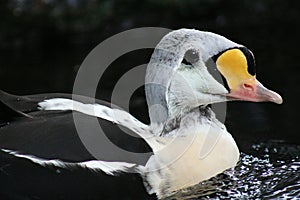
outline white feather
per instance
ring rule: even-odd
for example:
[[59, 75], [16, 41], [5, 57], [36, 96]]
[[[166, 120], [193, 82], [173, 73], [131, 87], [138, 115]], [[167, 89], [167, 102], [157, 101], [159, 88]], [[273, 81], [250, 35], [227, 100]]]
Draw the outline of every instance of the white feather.
[[67, 110], [76, 111], [88, 115], [93, 116], [104, 119], [123, 126], [127, 128], [136, 133], [145, 140], [154, 151], [161, 148], [161, 144], [156, 141], [156, 137], [150, 132], [150, 127], [144, 124], [131, 115], [127, 112], [119, 109], [113, 109], [106, 106], [101, 105], [97, 104], [85, 104], [74, 100], [62, 98], [55, 98], [49, 99], [38, 103], [39, 109], [44, 110]]
[[110, 175], [114, 175], [119, 172], [129, 172], [131, 168], [134, 172], [139, 172], [143, 171], [143, 166], [137, 165], [137, 164], [122, 162], [111, 162], [96, 160], [74, 163], [70, 162], [66, 162], [56, 159], [47, 160], [31, 155], [27, 155], [19, 153], [16, 151], [9, 150], [5, 149], [1, 149], [1, 152], [2, 151], [19, 158], [24, 158], [44, 167], [51, 166], [62, 168], [73, 168], [77, 167], [86, 168], [93, 171], [102, 171], [107, 174]]

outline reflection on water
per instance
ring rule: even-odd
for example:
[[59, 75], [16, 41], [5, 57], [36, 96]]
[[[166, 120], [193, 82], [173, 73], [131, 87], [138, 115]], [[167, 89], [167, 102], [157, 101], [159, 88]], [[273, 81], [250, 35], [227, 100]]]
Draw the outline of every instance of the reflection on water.
[[250, 155], [242, 153], [239, 164], [233, 169], [228, 170], [217, 176], [201, 183], [195, 186], [178, 192], [167, 199], [226, 199], [230, 198], [237, 199], [257, 199], [300, 198], [300, 160], [299, 155], [300, 149], [300, 145], [293, 145], [281, 142], [274, 141], [270, 142], [253, 145], [253, 155]]

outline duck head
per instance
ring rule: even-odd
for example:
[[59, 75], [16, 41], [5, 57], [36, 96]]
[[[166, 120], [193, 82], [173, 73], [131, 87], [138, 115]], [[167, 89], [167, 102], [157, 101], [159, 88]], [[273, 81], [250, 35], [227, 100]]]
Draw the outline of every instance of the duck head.
[[[255, 66], [255, 62], [253, 54], [244, 46], [231, 41], [224, 37], [213, 33], [187, 29], [180, 29], [169, 33], [162, 39], [155, 49], [147, 68], [145, 89], [149, 110], [151, 124], [161, 124], [192, 109], [214, 103], [235, 100], [239, 100], [257, 102], [267, 101], [282, 104], [282, 99], [280, 95], [266, 88], [256, 79]], [[212, 65], [207, 64], [212, 62]]]

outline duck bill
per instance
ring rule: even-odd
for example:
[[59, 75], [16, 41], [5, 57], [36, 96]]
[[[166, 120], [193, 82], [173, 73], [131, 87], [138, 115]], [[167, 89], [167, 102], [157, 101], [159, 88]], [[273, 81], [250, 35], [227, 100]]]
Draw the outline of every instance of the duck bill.
[[282, 104], [283, 101], [281, 96], [277, 93], [264, 87], [260, 82], [255, 79], [252, 79], [240, 85], [237, 89], [233, 90], [228, 94], [227, 93], [227, 98], [230, 100], [240, 100], [254, 102], [273, 102], [278, 104]]

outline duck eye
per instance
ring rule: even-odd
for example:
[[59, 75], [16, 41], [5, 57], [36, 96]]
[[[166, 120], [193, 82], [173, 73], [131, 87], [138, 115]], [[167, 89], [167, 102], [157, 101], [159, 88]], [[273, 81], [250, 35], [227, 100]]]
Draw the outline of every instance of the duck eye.
[[193, 49], [188, 49], [190, 50], [187, 50], [184, 56], [184, 60], [189, 63], [191, 64], [195, 63], [199, 61], [199, 52], [197, 50]]

